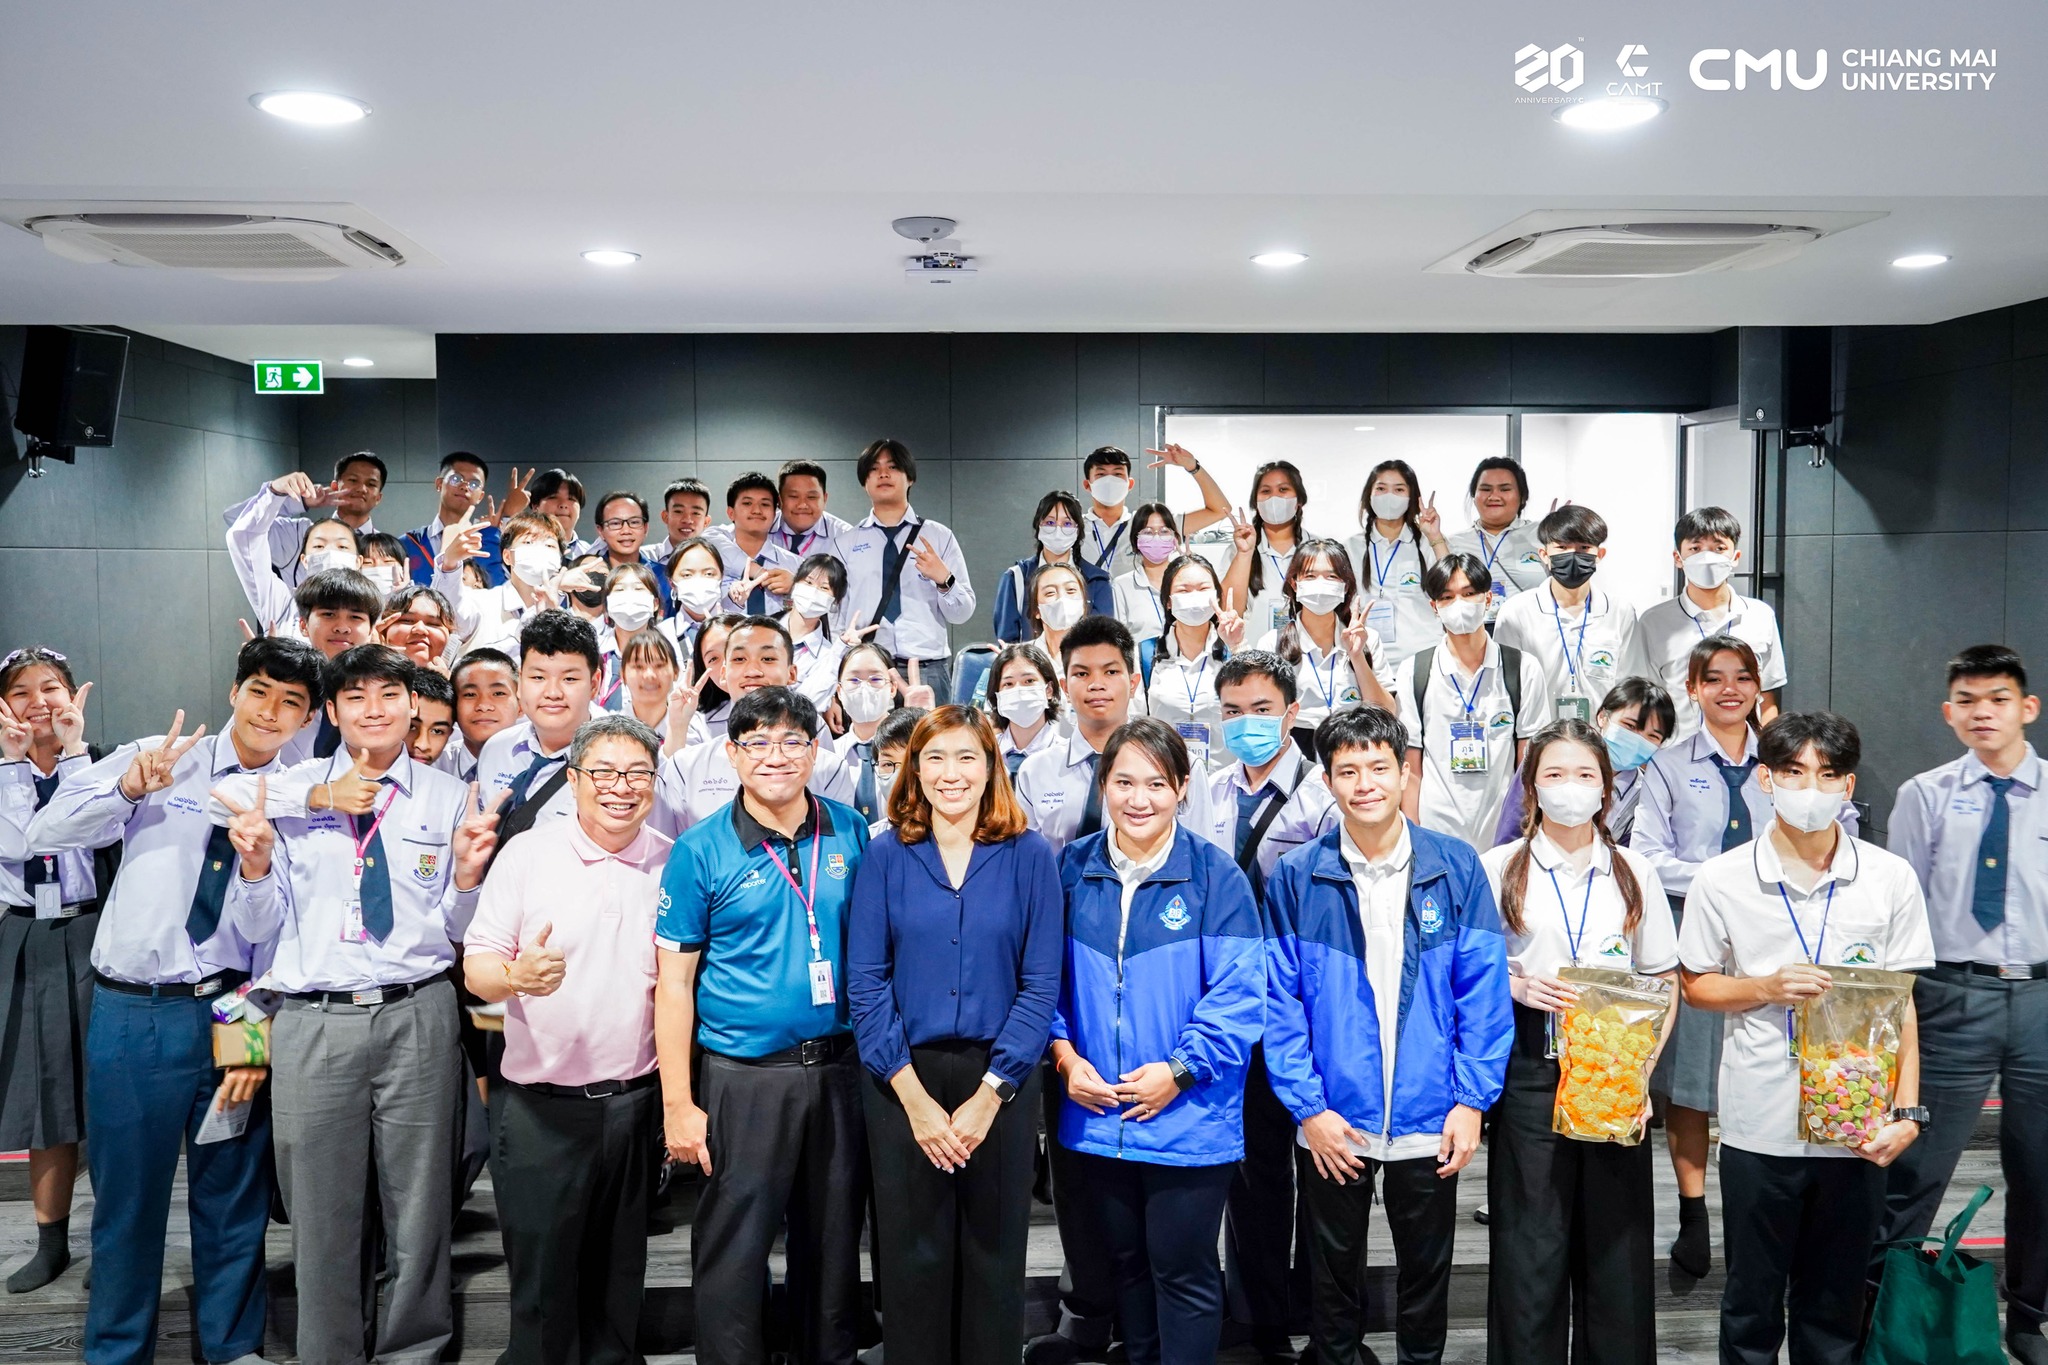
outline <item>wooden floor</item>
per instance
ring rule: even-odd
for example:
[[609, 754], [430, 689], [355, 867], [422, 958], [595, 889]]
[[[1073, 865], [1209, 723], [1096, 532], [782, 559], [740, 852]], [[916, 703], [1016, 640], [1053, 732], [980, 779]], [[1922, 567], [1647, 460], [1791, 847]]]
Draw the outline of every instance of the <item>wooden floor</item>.
[[[89, 1182], [81, 1182], [72, 1220], [73, 1266], [51, 1286], [30, 1295], [0, 1295], [0, 1358], [71, 1360], [80, 1359], [92, 1200]], [[493, 1361], [504, 1343], [507, 1284], [488, 1174], [483, 1177], [458, 1225], [454, 1257], [459, 1332], [451, 1361]], [[688, 1362], [692, 1312], [689, 1290], [689, 1190], [684, 1190], [663, 1213], [650, 1240], [649, 1292], [641, 1342], [653, 1361]], [[1484, 1151], [1460, 1180], [1461, 1216], [1455, 1256], [1448, 1362], [1482, 1362], [1486, 1354], [1484, 1315], [1488, 1231], [1469, 1217], [1484, 1199]], [[1662, 1264], [1659, 1269], [1659, 1346], [1663, 1362], [1712, 1362], [1721, 1285], [1717, 1180], [1710, 1175], [1708, 1196], [1715, 1213], [1715, 1269], [1697, 1283]], [[158, 1359], [174, 1363], [193, 1359], [190, 1249], [182, 1176], [173, 1200]], [[0, 1276], [27, 1258], [36, 1243], [24, 1162], [0, 1162]], [[1061, 1255], [1049, 1208], [1036, 1207], [1029, 1252], [1032, 1332], [1050, 1329]], [[265, 1355], [278, 1362], [293, 1359], [292, 1255], [289, 1229], [272, 1225], [268, 1242], [272, 1289], [271, 1340]], [[1983, 1182], [2002, 1189], [1997, 1166], [1995, 1100], [1959, 1167], [1937, 1227]], [[1392, 1289], [1392, 1252], [1382, 1220], [1374, 1220], [1371, 1243], [1375, 1317], [1383, 1317]], [[2002, 1257], [2004, 1201], [1994, 1197], [1972, 1226], [1972, 1252], [1993, 1261]], [[1656, 1163], [1660, 1251], [1675, 1233], [1677, 1201], [1669, 1166], [1660, 1153]], [[1366, 1340], [1389, 1365], [1395, 1359], [1392, 1336], [1376, 1333]], [[1226, 1351], [1224, 1362], [1251, 1361], [1249, 1351]]]

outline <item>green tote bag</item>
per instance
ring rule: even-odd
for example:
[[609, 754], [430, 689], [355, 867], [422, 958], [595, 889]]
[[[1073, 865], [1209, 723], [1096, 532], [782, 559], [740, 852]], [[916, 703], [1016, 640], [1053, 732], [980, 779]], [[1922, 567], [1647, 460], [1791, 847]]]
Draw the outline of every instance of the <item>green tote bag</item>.
[[[1958, 1249], [1975, 1214], [1994, 1192], [1985, 1184], [1948, 1224], [1943, 1237], [1894, 1242], [1886, 1249], [1881, 1283], [1864, 1356], [1865, 1365], [2005, 1365], [2001, 1341], [1996, 1267]], [[1940, 1251], [1922, 1250], [1922, 1244], [1939, 1241]]]

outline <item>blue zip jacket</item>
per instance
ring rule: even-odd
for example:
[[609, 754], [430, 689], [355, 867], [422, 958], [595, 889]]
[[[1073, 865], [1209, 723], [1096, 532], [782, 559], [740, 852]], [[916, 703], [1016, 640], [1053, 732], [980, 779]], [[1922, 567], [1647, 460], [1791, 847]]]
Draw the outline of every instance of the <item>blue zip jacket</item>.
[[1366, 943], [1356, 886], [1341, 851], [1342, 825], [1280, 858], [1266, 884], [1269, 992], [1264, 1049], [1274, 1092], [1298, 1123], [1330, 1108], [1362, 1131], [1393, 1137], [1439, 1132], [1455, 1104], [1486, 1111], [1501, 1094], [1514, 1029], [1504, 939], [1492, 893], [1476, 852], [1463, 841], [1408, 824], [1412, 853], [1398, 1015], [1392, 1114], [1387, 1113], [1377, 1005], [1366, 973]]
[[1065, 970], [1051, 1037], [1069, 1041], [1110, 1086], [1143, 1064], [1177, 1059], [1196, 1077], [1193, 1085], [1150, 1120], [1126, 1122], [1116, 1110], [1098, 1116], [1063, 1096], [1058, 1138], [1070, 1150], [1171, 1166], [1205, 1166], [1237, 1161], [1243, 1156], [1242, 1100], [1245, 1068], [1262, 1026], [1267, 977], [1260, 922], [1248, 881], [1224, 850], [1178, 826], [1167, 859], [1134, 891], [1119, 964], [1122, 884], [1109, 858], [1106, 830], [1071, 843], [1062, 850], [1060, 872], [1067, 917]]
[[[1034, 552], [1000, 575], [994, 604], [992, 627], [996, 639], [1004, 643], [1028, 642], [1037, 636], [1022, 596], [1041, 562], [1040, 554]], [[1077, 556], [1073, 565], [1082, 575], [1087, 614], [1113, 615], [1115, 611], [1113, 581], [1107, 573]]]

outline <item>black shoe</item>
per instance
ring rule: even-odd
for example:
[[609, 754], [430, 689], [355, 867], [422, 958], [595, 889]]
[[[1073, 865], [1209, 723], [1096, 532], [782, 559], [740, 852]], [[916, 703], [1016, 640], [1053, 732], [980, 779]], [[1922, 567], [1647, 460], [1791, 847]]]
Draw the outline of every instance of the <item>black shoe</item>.
[[2048, 1365], [2048, 1338], [2039, 1329], [2029, 1332], [2017, 1331], [2009, 1328], [2005, 1340], [2006, 1348], [2020, 1365]]
[[1490, 1221], [1490, 1208], [1488, 1204], [1483, 1203], [1474, 1210], [1472, 1216], [1474, 1222], [1481, 1225], [1488, 1225]]
[[1026, 1344], [1023, 1354], [1023, 1365], [1074, 1365], [1083, 1358], [1078, 1345], [1069, 1338], [1055, 1332], [1036, 1337]]

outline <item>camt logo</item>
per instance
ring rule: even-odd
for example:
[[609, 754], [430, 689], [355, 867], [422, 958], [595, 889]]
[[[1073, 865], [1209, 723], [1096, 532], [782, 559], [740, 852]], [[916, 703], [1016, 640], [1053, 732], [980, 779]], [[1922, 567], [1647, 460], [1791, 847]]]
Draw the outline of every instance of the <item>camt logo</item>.
[[1577, 47], [1568, 43], [1548, 50], [1532, 43], [1518, 50], [1514, 58], [1516, 63], [1515, 80], [1518, 87], [1533, 93], [1548, 88], [1566, 94], [1581, 86], [1584, 78], [1584, 53]]
[[1624, 46], [1617, 58], [1617, 64], [1623, 76], [1631, 78], [1639, 78], [1648, 75], [1647, 59], [1649, 54], [1647, 48], [1640, 44], [1630, 44]]

